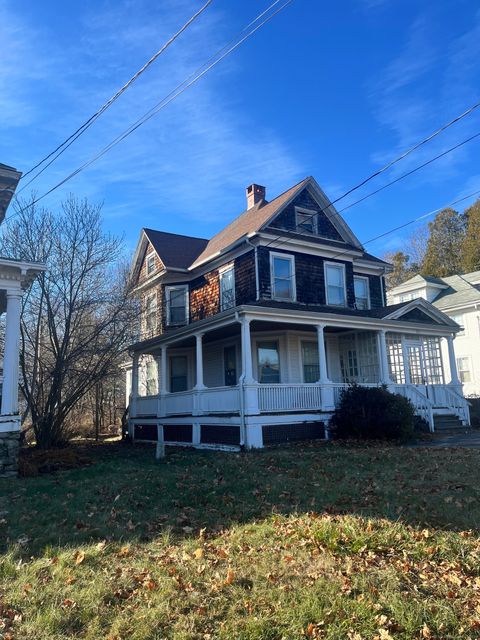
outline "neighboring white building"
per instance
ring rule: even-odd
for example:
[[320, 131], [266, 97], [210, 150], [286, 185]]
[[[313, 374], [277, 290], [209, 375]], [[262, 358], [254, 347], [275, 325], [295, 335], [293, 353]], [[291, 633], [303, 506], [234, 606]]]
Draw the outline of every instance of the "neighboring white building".
[[[23, 292], [37, 275], [45, 270], [45, 266], [40, 264], [4, 258], [0, 256], [0, 313], [6, 313], [5, 326], [5, 337], [2, 375], [0, 379], [2, 389], [0, 408], [0, 476], [16, 475], [20, 432], [20, 418], [18, 404], [19, 370], [20, 324]], [[3, 220], [8, 206], [14, 193], [21, 174], [13, 168], [0, 163], [0, 224]]]
[[458, 375], [463, 384], [464, 394], [468, 396], [480, 396], [480, 270], [475, 272], [443, 278], [417, 275], [398, 286], [390, 290], [387, 294], [389, 304], [394, 304], [422, 298], [430, 302], [438, 309], [447, 315], [463, 328], [461, 332], [457, 333], [454, 343]]

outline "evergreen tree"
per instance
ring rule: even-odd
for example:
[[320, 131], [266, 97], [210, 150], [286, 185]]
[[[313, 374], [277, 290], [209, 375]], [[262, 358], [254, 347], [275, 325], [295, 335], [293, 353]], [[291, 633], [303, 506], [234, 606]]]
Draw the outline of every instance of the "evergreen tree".
[[464, 273], [480, 270], [480, 198], [469, 208], [464, 213], [466, 220], [466, 233], [463, 245], [462, 258], [462, 269]]
[[425, 256], [421, 266], [421, 274], [437, 277], [445, 277], [463, 272], [462, 250], [466, 234], [466, 216], [448, 207], [439, 213], [429, 225], [429, 236]]
[[410, 257], [402, 251], [398, 251], [393, 253], [388, 253], [384, 255], [383, 259], [392, 265], [393, 271], [387, 274], [386, 275], [386, 281], [387, 289], [390, 289], [402, 283], [414, 275], [411, 267], [409, 268], [408, 264], [410, 260]]

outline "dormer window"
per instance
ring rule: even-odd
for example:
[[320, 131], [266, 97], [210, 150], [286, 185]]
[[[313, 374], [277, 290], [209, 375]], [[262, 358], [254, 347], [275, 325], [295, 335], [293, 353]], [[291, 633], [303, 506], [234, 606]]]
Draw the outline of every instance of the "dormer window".
[[296, 217], [296, 231], [299, 233], [317, 234], [317, 213], [316, 211], [295, 207]]
[[155, 270], [155, 256], [154, 251], [146, 256], [146, 269], [147, 275], [151, 275]]

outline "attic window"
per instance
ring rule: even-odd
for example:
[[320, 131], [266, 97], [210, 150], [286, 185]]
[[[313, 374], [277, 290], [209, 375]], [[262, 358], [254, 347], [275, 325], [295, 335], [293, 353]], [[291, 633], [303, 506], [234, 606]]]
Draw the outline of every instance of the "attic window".
[[296, 231], [300, 233], [317, 234], [317, 212], [313, 210], [306, 209], [295, 207], [296, 217]]
[[149, 275], [155, 271], [155, 255], [153, 252], [146, 256], [146, 265], [147, 275]]

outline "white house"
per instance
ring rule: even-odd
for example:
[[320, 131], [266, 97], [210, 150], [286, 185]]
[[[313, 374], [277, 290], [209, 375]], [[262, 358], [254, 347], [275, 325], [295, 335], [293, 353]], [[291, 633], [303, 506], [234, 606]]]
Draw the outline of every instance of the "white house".
[[[2, 389], [0, 411], [0, 476], [16, 475], [17, 469], [17, 460], [20, 432], [20, 420], [18, 404], [20, 329], [20, 320], [22, 304], [22, 296], [24, 291], [38, 274], [45, 270], [45, 266], [40, 264], [9, 259], [0, 257], [0, 313], [5, 313], [5, 334], [3, 360], [3, 367], [1, 379]], [[13, 196], [21, 174], [13, 168], [0, 163], [0, 224], [4, 219], [7, 208]]]
[[461, 326], [461, 330], [456, 334], [454, 345], [458, 376], [463, 385], [465, 396], [480, 396], [480, 270], [470, 273], [442, 278], [417, 275], [392, 289], [388, 293], [388, 300], [392, 303], [397, 303], [409, 301], [419, 298], [427, 300], [437, 309], [443, 312]]
[[460, 328], [452, 319], [423, 299], [387, 306], [383, 275], [391, 266], [367, 252], [311, 176], [267, 202], [265, 188], [254, 183], [247, 188], [247, 208], [210, 240], [148, 229], [141, 232], [132, 267], [132, 277], [141, 306], [138, 340], [129, 348], [132, 359], [126, 378], [129, 397], [129, 429], [131, 438], [202, 447], [216, 446], [259, 447], [283, 441], [325, 437], [326, 427], [343, 389], [352, 382], [374, 386], [383, 384], [409, 398], [432, 430], [447, 422], [459, 426], [469, 423], [468, 405], [462, 395], [453, 354], [453, 337]]

